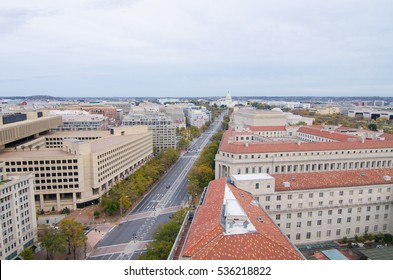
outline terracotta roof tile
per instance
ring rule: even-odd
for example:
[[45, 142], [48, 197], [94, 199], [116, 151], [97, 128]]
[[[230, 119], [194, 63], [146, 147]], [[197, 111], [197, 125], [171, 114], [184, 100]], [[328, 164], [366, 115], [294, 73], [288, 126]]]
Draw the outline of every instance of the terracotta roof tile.
[[[304, 259], [302, 255], [296, 250], [292, 243], [288, 240], [263, 209], [258, 205], [250, 204], [254, 199], [252, 195], [231, 185], [226, 182], [225, 178], [221, 178], [210, 182], [204, 203], [198, 207], [190, 232], [183, 251], [183, 257], [187, 257], [204, 260], [209, 259], [231, 260], [252, 259], [270, 259], [274, 260], [283, 259]], [[228, 186], [255, 228], [257, 232], [227, 235], [224, 232], [224, 228], [221, 224], [221, 211], [226, 184]], [[262, 217], [263, 222], [259, 222], [257, 217]]]
[[277, 141], [273, 142], [266, 142], [248, 143], [248, 147], [243, 143], [228, 143], [229, 137], [233, 136], [233, 131], [228, 129], [225, 133], [220, 146], [220, 151], [238, 154], [257, 153], [282, 152], [290, 152], [313, 151], [338, 150], [367, 149], [393, 148], [393, 140], [387, 140], [383, 141], [379, 140], [374, 140], [366, 141], [363, 143], [359, 141], [343, 142], [315, 142], [298, 144], [293, 142], [285, 141], [281, 142]]
[[387, 140], [393, 140], [393, 134], [383, 133], [385, 134], [380, 135], [380, 137], [384, 137], [386, 141]]
[[[393, 168], [384, 168], [382, 169], [352, 170], [346, 171], [337, 171], [319, 172], [301, 173], [279, 174], [271, 174], [271, 176], [275, 178], [275, 191], [281, 191], [300, 190], [309, 189], [332, 188], [342, 187], [361, 186], [391, 184], [393, 183], [393, 179], [389, 181], [384, 180], [384, 176], [388, 176], [393, 177]], [[284, 187], [284, 182], [289, 182], [291, 187]]]
[[358, 139], [358, 137], [351, 135], [346, 134], [333, 131], [329, 131], [310, 127], [302, 127], [300, 128], [299, 128], [298, 132], [317, 136], [325, 138], [343, 142], [348, 141], [353, 141]]

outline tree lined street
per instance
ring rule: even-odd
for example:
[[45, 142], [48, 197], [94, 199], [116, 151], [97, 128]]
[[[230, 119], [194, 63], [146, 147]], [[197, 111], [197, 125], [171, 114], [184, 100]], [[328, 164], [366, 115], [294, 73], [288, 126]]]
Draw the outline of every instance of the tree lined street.
[[221, 123], [225, 113], [222, 113], [201, 136], [192, 142], [188, 150], [181, 155], [179, 159], [156, 185], [143, 199], [134, 210], [125, 217], [121, 223], [108, 232], [91, 253], [89, 259], [136, 259], [139, 254], [145, 251], [148, 243], [152, 238], [152, 231], [159, 225], [169, 221], [172, 214], [181, 208], [187, 206], [190, 201], [190, 198], [187, 192], [187, 174], [198, 158], [203, 148], [210, 142], [210, 138], [221, 128]]

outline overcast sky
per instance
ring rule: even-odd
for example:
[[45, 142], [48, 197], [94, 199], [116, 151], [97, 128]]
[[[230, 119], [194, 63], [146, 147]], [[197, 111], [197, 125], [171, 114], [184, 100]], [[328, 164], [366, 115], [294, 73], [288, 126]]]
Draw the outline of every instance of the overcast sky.
[[43, 0], [2, 0], [0, 4], [0, 96], [45, 94], [56, 96], [130, 96], [223, 96], [229, 91], [233, 96], [256, 95], [324, 95], [335, 96], [370, 95], [393, 96], [393, 1], [389, 0], [241, 0], [69, 0], [65, 1]]

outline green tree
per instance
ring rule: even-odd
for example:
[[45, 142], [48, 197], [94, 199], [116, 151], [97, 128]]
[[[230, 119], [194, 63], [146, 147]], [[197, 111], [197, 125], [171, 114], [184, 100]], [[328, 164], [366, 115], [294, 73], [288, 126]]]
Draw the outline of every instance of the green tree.
[[187, 139], [183, 137], [179, 140], [178, 144], [178, 148], [179, 150], [183, 150], [187, 149], [190, 145], [190, 141]]
[[146, 253], [140, 255], [137, 259], [144, 260], [166, 260], [176, 239], [177, 236], [184, 219], [186, 213], [186, 209], [180, 209], [179, 211], [175, 212], [169, 222], [166, 223], [157, 227], [153, 233], [153, 237], [156, 241], [151, 242], [147, 245], [147, 249]]
[[374, 123], [372, 123], [368, 125], [368, 129], [373, 131], [377, 131], [378, 129], [377, 125]]
[[22, 259], [25, 260], [32, 260], [33, 258], [33, 249], [31, 248], [27, 248], [25, 249], [19, 254]]
[[56, 253], [64, 253], [65, 251], [66, 239], [62, 232], [51, 228], [49, 228], [49, 229], [45, 231], [45, 234], [43, 238], [41, 243], [42, 245], [46, 250], [47, 255], [47, 259], [52, 260], [55, 258]]
[[303, 121], [299, 121], [299, 122], [295, 124], [298, 126], [303, 126], [307, 125], [307, 123]]
[[60, 229], [62, 233], [64, 235], [68, 245], [68, 253], [69, 255], [72, 251], [73, 257], [73, 259], [76, 260], [76, 252], [77, 248], [82, 246], [86, 244], [87, 238], [84, 233], [83, 226], [81, 223], [77, 222], [73, 220], [64, 219], [60, 221]]

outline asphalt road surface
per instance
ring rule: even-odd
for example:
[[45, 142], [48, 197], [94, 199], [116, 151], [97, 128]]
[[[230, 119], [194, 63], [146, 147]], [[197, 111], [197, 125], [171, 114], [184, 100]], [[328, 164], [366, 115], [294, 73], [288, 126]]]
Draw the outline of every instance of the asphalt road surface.
[[187, 192], [187, 174], [194, 164], [204, 147], [210, 143], [210, 139], [221, 127], [222, 120], [225, 112], [220, 117], [216, 119], [204, 133], [192, 143], [188, 151], [182, 155], [179, 159], [161, 179], [150, 193], [148, 193], [135, 209], [126, 217], [124, 221], [107, 233], [105, 237], [99, 242], [89, 258], [97, 260], [135, 259], [139, 254], [143, 252], [148, 241], [152, 240], [152, 233], [158, 225], [165, 223], [169, 220], [172, 213], [187, 205], [189, 201], [189, 196]]

